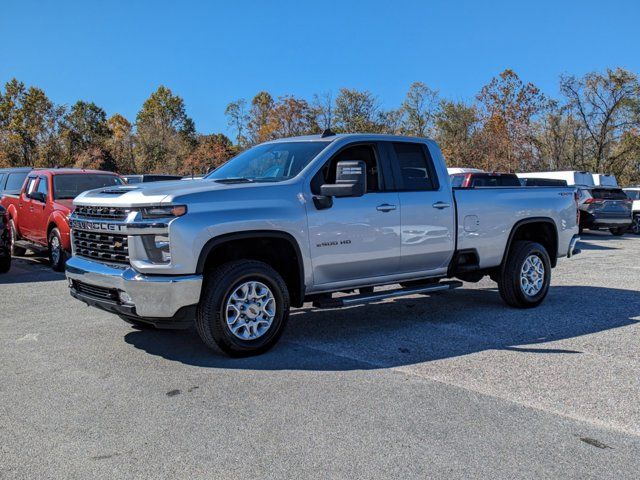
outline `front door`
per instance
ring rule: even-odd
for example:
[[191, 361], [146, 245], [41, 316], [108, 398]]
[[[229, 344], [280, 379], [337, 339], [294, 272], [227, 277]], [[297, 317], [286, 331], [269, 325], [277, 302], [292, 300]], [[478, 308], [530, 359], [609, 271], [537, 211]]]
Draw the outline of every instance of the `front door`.
[[325, 209], [318, 209], [312, 201], [307, 202], [307, 212], [311, 253], [314, 275], [314, 283], [316, 287], [327, 288], [334, 286], [347, 285], [352, 281], [361, 283], [363, 279], [383, 277], [397, 273], [400, 259], [400, 209], [398, 193], [386, 190], [381, 158], [376, 144], [359, 144], [348, 146], [336, 154], [315, 176], [311, 186], [312, 193], [319, 194], [318, 187], [323, 183], [333, 183], [335, 179], [335, 168], [338, 161], [347, 160], [363, 160], [367, 165], [367, 191], [362, 197], [352, 198], [333, 198], [333, 205]]

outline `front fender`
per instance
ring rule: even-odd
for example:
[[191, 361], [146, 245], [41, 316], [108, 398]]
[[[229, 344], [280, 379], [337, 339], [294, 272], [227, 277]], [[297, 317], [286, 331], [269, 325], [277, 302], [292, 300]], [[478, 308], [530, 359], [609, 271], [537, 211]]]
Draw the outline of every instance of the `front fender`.
[[47, 238], [49, 232], [53, 226], [58, 229], [61, 235], [61, 241], [63, 249], [67, 251], [71, 251], [71, 245], [70, 230], [67, 216], [62, 212], [58, 211], [54, 211], [49, 217], [47, 225], [48, 225], [47, 232]]

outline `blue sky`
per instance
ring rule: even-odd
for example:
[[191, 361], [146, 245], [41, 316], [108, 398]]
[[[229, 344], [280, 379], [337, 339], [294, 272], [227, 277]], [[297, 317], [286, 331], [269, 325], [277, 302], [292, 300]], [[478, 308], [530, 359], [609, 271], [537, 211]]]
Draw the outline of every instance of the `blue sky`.
[[559, 74], [579, 74], [618, 65], [640, 73], [640, 2], [636, 1], [466, 1], [236, 1], [50, 1], [46, 2], [3, 0], [0, 10], [0, 83], [13, 77], [44, 89], [54, 102], [70, 104], [79, 99], [94, 101], [110, 114], [118, 112], [133, 120], [142, 103], [162, 83], [183, 97], [200, 133], [228, 132], [223, 112], [227, 103], [241, 96], [249, 99], [262, 88], [276, 95], [290, 94], [310, 98], [314, 92], [338, 91], [342, 87], [372, 90], [384, 107], [398, 106], [412, 81], [422, 81], [451, 99], [468, 99], [504, 68], [512, 68], [525, 80], [534, 82], [547, 94], [556, 95]]

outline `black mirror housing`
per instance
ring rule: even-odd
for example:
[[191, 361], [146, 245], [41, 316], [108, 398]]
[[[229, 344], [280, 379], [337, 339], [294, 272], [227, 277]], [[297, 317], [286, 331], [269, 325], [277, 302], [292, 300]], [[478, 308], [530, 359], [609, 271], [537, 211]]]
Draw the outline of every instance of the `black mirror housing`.
[[336, 184], [325, 184], [320, 187], [321, 195], [329, 197], [359, 197], [365, 194], [367, 186], [366, 177], [367, 169], [366, 162], [359, 160], [351, 160], [347, 161], [341, 161], [336, 164]]

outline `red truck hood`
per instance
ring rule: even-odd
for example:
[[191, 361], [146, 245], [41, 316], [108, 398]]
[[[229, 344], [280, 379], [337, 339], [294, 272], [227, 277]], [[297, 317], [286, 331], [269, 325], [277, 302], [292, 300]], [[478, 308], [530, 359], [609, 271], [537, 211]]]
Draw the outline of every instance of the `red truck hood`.
[[65, 210], [69, 211], [67, 213], [73, 211], [75, 207], [73, 205], [73, 199], [56, 199], [55, 202], [56, 205], [62, 208], [57, 208], [60, 210]]

